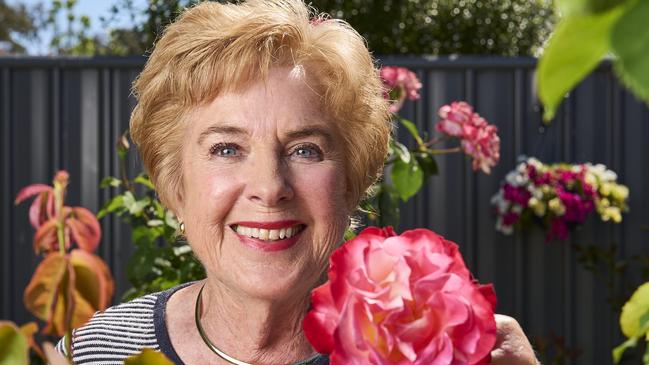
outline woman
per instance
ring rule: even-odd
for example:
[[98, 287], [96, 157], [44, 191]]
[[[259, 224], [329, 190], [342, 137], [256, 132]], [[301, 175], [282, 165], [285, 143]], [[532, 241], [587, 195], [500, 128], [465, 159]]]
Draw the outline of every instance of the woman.
[[[207, 280], [146, 296], [96, 314], [90, 323], [74, 332], [72, 348], [76, 363], [117, 363], [145, 347], [157, 348], [176, 363], [197, 364], [251, 363], [256, 364], [328, 363], [326, 357], [315, 353], [302, 332], [302, 320], [308, 308], [310, 290], [322, 280], [330, 253], [342, 243], [343, 234], [359, 201], [378, 176], [385, 158], [391, 126], [381, 83], [362, 38], [344, 22], [319, 18], [315, 22], [302, 0], [252, 0], [236, 6], [205, 2], [185, 12], [165, 30], [133, 88], [139, 101], [131, 117], [131, 133], [162, 202], [175, 212], [181, 223], [181, 230], [207, 271]], [[530, 345], [515, 321], [498, 317], [504, 340], [494, 352], [494, 362], [534, 364]]]

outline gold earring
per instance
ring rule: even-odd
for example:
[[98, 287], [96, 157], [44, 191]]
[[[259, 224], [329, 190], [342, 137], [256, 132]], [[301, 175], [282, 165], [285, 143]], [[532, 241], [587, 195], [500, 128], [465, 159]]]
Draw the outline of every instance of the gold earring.
[[185, 235], [185, 226], [184, 222], [181, 221], [179, 224], [179, 227], [181, 234]]

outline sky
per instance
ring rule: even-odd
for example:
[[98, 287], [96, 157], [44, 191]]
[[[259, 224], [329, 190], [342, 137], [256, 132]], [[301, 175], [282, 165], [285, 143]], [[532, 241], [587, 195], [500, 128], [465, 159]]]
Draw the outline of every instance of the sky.
[[[109, 15], [109, 9], [117, 0], [112, 1], [106, 0], [78, 0], [74, 11], [77, 16], [86, 15], [90, 17], [91, 21], [91, 34], [105, 34], [106, 30], [102, 28], [100, 17]], [[52, 36], [52, 30], [43, 32], [43, 38], [38, 44], [27, 44], [28, 54], [47, 54], [47, 46]], [[32, 7], [40, 3], [45, 4], [47, 8], [51, 7], [52, 0], [5, 0], [6, 3], [12, 5], [22, 3]], [[122, 16], [120, 22], [115, 26], [126, 27], [131, 27], [129, 16]], [[136, 7], [143, 8], [147, 5], [147, 0], [133, 0]], [[67, 24], [62, 13], [60, 19], [60, 24]]]

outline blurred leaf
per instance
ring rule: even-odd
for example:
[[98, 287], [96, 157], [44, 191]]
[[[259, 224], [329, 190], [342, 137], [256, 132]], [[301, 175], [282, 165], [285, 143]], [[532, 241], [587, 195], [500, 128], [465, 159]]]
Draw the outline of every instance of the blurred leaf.
[[[105, 309], [110, 303], [114, 290], [114, 284], [110, 270], [104, 261], [97, 256], [82, 250], [72, 250], [70, 254], [70, 262], [75, 272], [75, 299], [77, 302], [81, 300], [88, 303], [92, 308], [92, 312], [90, 316], [96, 311]], [[87, 321], [90, 317], [86, 319], [81, 318], [80, 321]]]
[[562, 16], [566, 17], [575, 14], [602, 13], [616, 6], [629, 1], [627, 0], [556, 0], [557, 7]]
[[109, 186], [114, 187], [116, 188], [121, 186], [123, 182], [119, 179], [111, 176], [108, 176], [103, 179], [100, 183], [100, 188], [105, 188]]
[[347, 241], [348, 241], [356, 237], [356, 233], [352, 230], [348, 228], [345, 232], [344, 235], [344, 240]]
[[613, 349], [612, 354], [614, 364], [618, 364], [621, 360], [622, 356], [627, 349], [635, 347], [637, 344], [637, 338], [633, 338], [627, 339], [625, 342], [619, 345]]
[[399, 199], [399, 195], [395, 189], [390, 185], [383, 183], [380, 187], [377, 197], [378, 205], [378, 225], [383, 227], [388, 226], [398, 227], [399, 223], [400, 214]]
[[563, 18], [556, 28], [539, 62], [537, 72], [539, 96], [545, 107], [544, 117], [545, 121], [551, 120], [565, 95], [598, 65], [602, 57], [610, 50], [609, 38], [612, 27], [622, 13], [623, 7], [617, 7], [607, 12], [587, 15], [577, 14]]
[[416, 194], [420, 189], [423, 183], [424, 177], [423, 171], [416, 159], [410, 159], [410, 163], [407, 163], [402, 160], [396, 160], [392, 168], [391, 175], [392, 181], [396, 190], [403, 201], [406, 201]]
[[40, 263], [25, 290], [24, 301], [26, 308], [38, 318], [46, 322], [47, 326], [42, 330], [45, 333], [63, 336], [67, 329], [81, 327], [97, 311], [105, 308], [108, 304], [113, 291], [113, 285], [109, 269], [102, 260], [95, 256], [82, 250], [72, 250], [70, 255], [63, 255], [58, 252], [51, 253]]
[[649, 30], [647, 24], [647, 19], [649, 19], [649, 1], [637, 1], [634, 6], [630, 7], [619, 20], [613, 28], [611, 38], [611, 46], [617, 57], [615, 64], [615, 71], [624, 84], [638, 97], [642, 99], [649, 104]]
[[173, 247], [173, 249], [174, 255], [179, 256], [193, 252], [192, 251], [191, 246], [184, 244], [186, 245], [182, 245]]
[[90, 253], [94, 252], [97, 248], [101, 239], [101, 228], [94, 214], [87, 209], [82, 207], [75, 207], [70, 209], [70, 213], [65, 221], [65, 225], [69, 228], [73, 241], [77, 243], [78, 247]]
[[[642, 336], [649, 333], [648, 321], [649, 315], [649, 282], [638, 287], [624, 306], [620, 318], [620, 327], [625, 336], [629, 338]], [[640, 322], [644, 319], [644, 323]]]
[[141, 184], [152, 190], [155, 190], [155, 187], [149, 178], [144, 174], [139, 174], [134, 180], [134, 182]]
[[392, 139], [391, 143], [394, 154], [402, 161], [405, 163], [409, 163], [411, 159], [411, 156], [409, 151], [407, 147], [398, 141]]
[[165, 222], [166, 224], [174, 229], [178, 229], [178, 226], [179, 224], [177, 219], [171, 210], [167, 210], [165, 213]]
[[14, 323], [9, 321], [0, 321], [0, 365], [29, 365], [29, 349], [27, 340]]
[[404, 118], [398, 118], [399, 122], [408, 130], [415, 140], [416, 141], [418, 146], [420, 146], [424, 143], [415, 124], [412, 122]]
[[416, 153], [415, 156], [423, 171], [425, 177], [436, 175], [438, 172], [438, 167], [436, 161], [433, 156], [429, 153]]
[[122, 195], [118, 195], [113, 198], [98, 212], [97, 217], [97, 218], [101, 218], [107, 214], [108, 213], [110, 213], [114, 212], [120, 208], [124, 206], [124, 196]]
[[174, 365], [163, 353], [146, 348], [139, 354], [134, 355], [127, 358], [124, 363], [126, 365]]
[[136, 200], [134, 195], [130, 191], [124, 192], [123, 204], [128, 210], [131, 215], [140, 216], [143, 210], [149, 203], [145, 200]]
[[158, 219], [148, 220], [147, 225], [150, 227], [155, 227], [163, 225], [165, 222], [161, 220]]

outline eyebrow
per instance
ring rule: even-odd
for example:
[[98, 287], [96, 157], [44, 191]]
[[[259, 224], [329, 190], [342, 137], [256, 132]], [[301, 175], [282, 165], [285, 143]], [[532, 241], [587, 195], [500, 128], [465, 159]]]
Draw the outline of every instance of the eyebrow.
[[[334, 140], [332, 133], [328, 130], [319, 126], [306, 126], [306, 127], [286, 133], [287, 139], [291, 140], [309, 137], [320, 137], [324, 139], [327, 144], [332, 144]], [[248, 131], [242, 128], [233, 126], [214, 125], [209, 127], [201, 133], [198, 139], [198, 143], [201, 145], [206, 137], [212, 134], [243, 135], [249, 135]]]
[[245, 129], [233, 126], [213, 125], [208, 128], [201, 133], [198, 139], [198, 143], [201, 145], [206, 137], [212, 134], [217, 134], [240, 135], [246, 135], [249, 133]]

